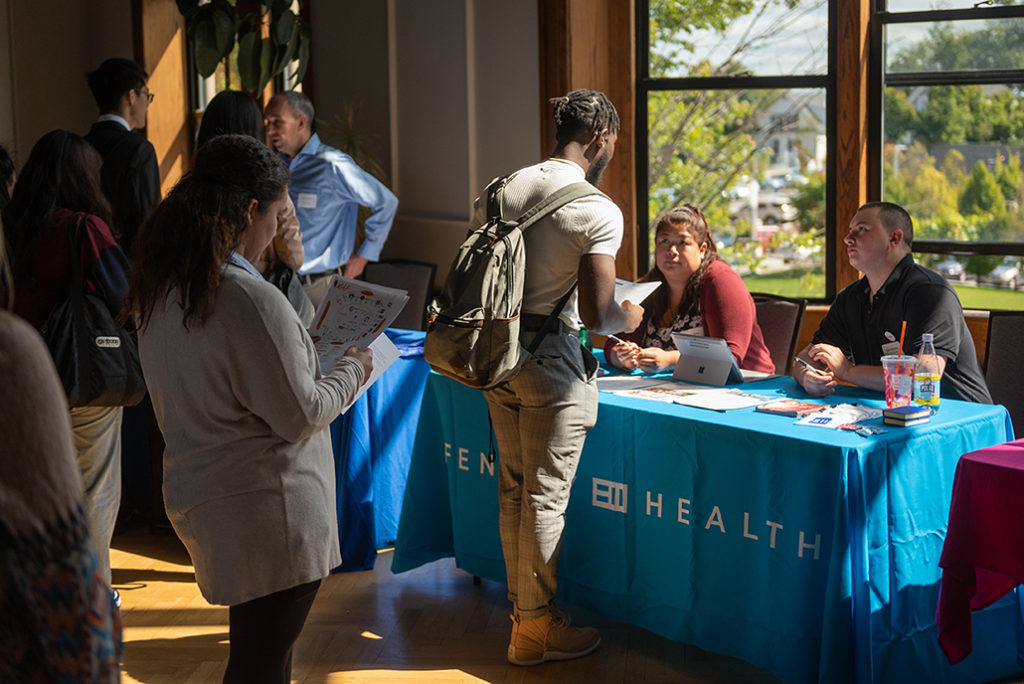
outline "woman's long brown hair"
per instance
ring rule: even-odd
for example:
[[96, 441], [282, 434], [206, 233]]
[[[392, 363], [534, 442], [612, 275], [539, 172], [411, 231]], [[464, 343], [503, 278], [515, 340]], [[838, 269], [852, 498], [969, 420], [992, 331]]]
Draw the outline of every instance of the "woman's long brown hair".
[[226, 135], [211, 139], [198, 151], [195, 167], [182, 178], [144, 223], [134, 241], [129, 274], [130, 291], [126, 300], [126, 311], [136, 315], [139, 327], [145, 326], [156, 305], [174, 291], [183, 310], [183, 325], [203, 324], [212, 311], [221, 279], [221, 270], [231, 251], [237, 247], [248, 224], [248, 209], [253, 198], [263, 212], [287, 190], [289, 175], [287, 166], [262, 143], [245, 135]]

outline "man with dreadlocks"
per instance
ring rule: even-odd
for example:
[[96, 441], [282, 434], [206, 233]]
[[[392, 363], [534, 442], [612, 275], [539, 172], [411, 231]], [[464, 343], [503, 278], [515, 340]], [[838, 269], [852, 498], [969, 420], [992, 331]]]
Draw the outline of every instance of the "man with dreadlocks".
[[[582, 323], [593, 332], [633, 331], [641, 321], [643, 309], [626, 301], [621, 307], [614, 301], [615, 259], [623, 234], [623, 214], [607, 196], [597, 193], [572, 201], [525, 230], [526, 271], [521, 322], [524, 349], [532, 340], [564, 295], [578, 282], [578, 290], [568, 299], [554, 327], [549, 327], [533, 356], [511, 381], [485, 392], [499, 448], [499, 526], [508, 580], [508, 595], [514, 606], [508, 661], [515, 665], [530, 665], [585, 656], [597, 648], [601, 640], [595, 629], [570, 626], [567, 616], [553, 605], [566, 507], [586, 434], [595, 424], [598, 408], [595, 357], [579, 343], [576, 333]], [[585, 180], [596, 186], [612, 156], [620, 124], [615, 108], [603, 93], [582, 89], [553, 100], [557, 145], [550, 159], [517, 171], [507, 179], [500, 196], [501, 216], [517, 217], [549, 195], [570, 184]], [[477, 220], [482, 223], [480, 211], [487, 201], [477, 200]]]

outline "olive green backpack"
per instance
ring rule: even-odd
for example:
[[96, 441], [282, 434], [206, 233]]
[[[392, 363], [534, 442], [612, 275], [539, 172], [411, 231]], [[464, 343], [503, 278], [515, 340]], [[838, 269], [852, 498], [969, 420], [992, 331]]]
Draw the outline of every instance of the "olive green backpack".
[[[601, 193], [592, 184], [582, 181], [565, 186], [540, 201], [514, 221], [501, 217], [500, 197], [511, 175], [493, 181], [484, 193], [487, 198], [487, 222], [469, 235], [460, 248], [440, 293], [428, 307], [428, 322], [424, 351], [425, 359], [435, 371], [473, 388], [490, 389], [515, 377], [526, 357], [519, 338], [526, 260], [523, 230], [575, 199]], [[569, 290], [562, 298], [526, 351], [533, 352], [548, 328], [555, 320], [573, 290]]]

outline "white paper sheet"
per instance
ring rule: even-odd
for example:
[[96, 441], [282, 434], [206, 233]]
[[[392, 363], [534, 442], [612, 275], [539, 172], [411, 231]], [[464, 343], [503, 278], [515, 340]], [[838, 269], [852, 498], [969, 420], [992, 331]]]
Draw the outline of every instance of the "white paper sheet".
[[734, 389], [716, 389], [700, 392], [695, 392], [689, 396], [682, 396], [674, 398], [675, 403], [695, 407], [718, 411], [726, 411], [753, 407], [773, 400], [777, 398], [773, 396], [752, 394]]
[[368, 347], [373, 355], [373, 368], [370, 376], [361, 386], [350, 402], [342, 409], [341, 413], [345, 414], [355, 402], [400, 356], [399, 350], [386, 335], [379, 335]]
[[616, 278], [614, 297], [615, 301], [621, 306], [624, 301], [629, 301], [634, 304], [638, 305], [652, 293], [661, 285], [660, 281], [635, 283], [624, 279]]
[[610, 392], [621, 392], [647, 388], [662, 384], [664, 380], [647, 377], [639, 375], [613, 375], [600, 377], [596, 380], [599, 391]]

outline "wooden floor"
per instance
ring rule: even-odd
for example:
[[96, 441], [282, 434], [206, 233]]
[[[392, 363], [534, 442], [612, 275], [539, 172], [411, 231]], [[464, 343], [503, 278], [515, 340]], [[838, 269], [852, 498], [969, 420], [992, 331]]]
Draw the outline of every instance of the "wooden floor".
[[[575, 624], [598, 626], [604, 640], [598, 651], [586, 658], [528, 668], [511, 667], [505, 658], [510, 629], [509, 608], [502, 586], [485, 580], [478, 585], [449, 559], [398, 575], [390, 573], [390, 553], [381, 553], [374, 570], [333, 575], [324, 581], [296, 648], [292, 680], [304, 683], [462, 682], [631, 683], [779, 682], [770, 673], [740, 661], [669, 641], [644, 630], [568, 606]], [[199, 593], [187, 554], [173, 536], [152, 535], [143, 530], [115, 535], [111, 555], [114, 584], [121, 594], [125, 628], [124, 681], [150, 684], [220, 682], [228, 652], [227, 609], [208, 605]]]

